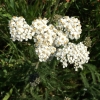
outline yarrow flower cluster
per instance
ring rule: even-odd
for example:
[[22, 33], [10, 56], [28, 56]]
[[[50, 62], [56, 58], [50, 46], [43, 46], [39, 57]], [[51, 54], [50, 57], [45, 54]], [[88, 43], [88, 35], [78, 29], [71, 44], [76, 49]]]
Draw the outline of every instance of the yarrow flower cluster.
[[38, 54], [39, 60], [40, 62], [47, 61], [48, 58], [49, 60], [49, 58], [56, 50], [56, 49], [53, 45], [53, 41], [55, 40], [57, 32], [55, 31], [57, 31], [53, 25], [47, 25], [48, 21], [45, 17], [44, 19], [38, 18], [40, 19], [37, 19], [33, 21], [32, 22], [32, 26], [31, 24], [32, 27], [35, 31], [34, 40], [36, 49], [35, 49], [37, 56]]
[[77, 45], [73, 43], [69, 42], [68, 45], [64, 46], [64, 48], [62, 49], [58, 49], [58, 51], [55, 56], [56, 56], [59, 61], [60, 59], [60, 63], [61, 61], [63, 65], [63, 68], [67, 67], [68, 63], [70, 64], [74, 64], [74, 67], [77, 72], [78, 68], [84, 69], [83, 68], [82, 64], [83, 66], [83, 64], [88, 62], [89, 58], [89, 56], [88, 58], [89, 52], [87, 51], [87, 47], [81, 42], [78, 44]]
[[32, 35], [33, 37], [35, 33], [33, 29], [28, 25], [23, 17], [18, 17], [14, 16], [9, 22], [9, 26], [10, 30], [11, 38], [14, 42], [16, 40], [21, 41], [26, 40], [27, 42], [28, 39], [32, 39]]
[[57, 28], [58, 29], [63, 31], [68, 37], [68, 38], [72, 39], [76, 39], [76, 40], [80, 38], [80, 35], [82, 31], [80, 22], [77, 18], [73, 17], [70, 18], [69, 16], [65, 16], [60, 18], [59, 19], [56, 26]]
[[14, 42], [16, 40], [21, 41], [25, 40], [26, 41], [29, 39], [33, 39], [35, 43], [35, 51], [39, 58], [40, 63], [41, 62], [45, 62], [51, 58], [51, 57], [55, 57], [63, 64], [63, 68], [67, 67], [69, 63], [70, 64], [73, 64], [76, 71], [80, 68], [83, 69], [83, 64], [88, 62], [89, 58], [89, 52], [87, 51], [87, 47], [81, 41], [79, 44], [75, 44], [70, 42], [70, 39], [76, 39], [76, 40], [80, 38], [80, 35], [82, 31], [81, 28], [80, 22], [77, 18], [73, 17], [63, 16], [65, 17], [60, 16], [56, 26], [47, 23], [50, 21], [45, 18], [41, 19], [43, 18], [36, 19], [32, 21], [32, 25], [28, 25], [23, 17], [14, 17], [10, 20], [9, 25], [11, 37], [11, 38]]
[[57, 31], [53, 25], [47, 25], [48, 21], [48, 20], [44, 18], [45, 19], [38, 18], [40, 19], [37, 19], [33, 21], [32, 20], [32, 25], [31, 25], [33, 29], [34, 30], [35, 30], [34, 42], [35, 42], [38, 47], [40, 44], [45, 45], [51, 46], [52, 45], [54, 40], [55, 40], [56, 34], [57, 32], [55, 31]]

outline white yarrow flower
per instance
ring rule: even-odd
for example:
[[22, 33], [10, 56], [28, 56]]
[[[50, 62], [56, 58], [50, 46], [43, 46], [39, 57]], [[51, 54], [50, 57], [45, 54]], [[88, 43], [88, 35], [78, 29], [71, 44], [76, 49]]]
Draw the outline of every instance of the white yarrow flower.
[[65, 16], [61, 18], [60, 17], [60, 21], [59, 19], [57, 26], [56, 24], [56, 28], [63, 31], [63, 32], [67, 34], [68, 38], [73, 39], [71, 40], [75, 39], [76, 39], [76, 40], [80, 38], [80, 35], [82, 31], [81, 27], [80, 22], [77, 18], [73, 17], [70, 18], [69, 16]]
[[9, 26], [11, 37], [12, 40], [14, 41], [18, 40], [19, 41], [27, 40], [26, 41], [29, 39], [32, 39], [32, 35], [33, 37], [35, 33], [32, 28], [28, 25], [23, 17], [13, 17], [9, 22]]
[[61, 61], [63, 65], [63, 68], [67, 67], [67, 63], [75, 65], [74, 66], [76, 72], [78, 69], [79, 68], [83, 69], [83, 66], [82, 65], [88, 62], [89, 58], [89, 52], [87, 51], [87, 47], [81, 42], [78, 44], [77, 45], [73, 43], [69, 42], [68, 45], [64, 46], [64, 48], [62, 49], [58, 49], [58, 50], [55, 56], [56, 56], [59, 61], [60, 59], [60, 63]]

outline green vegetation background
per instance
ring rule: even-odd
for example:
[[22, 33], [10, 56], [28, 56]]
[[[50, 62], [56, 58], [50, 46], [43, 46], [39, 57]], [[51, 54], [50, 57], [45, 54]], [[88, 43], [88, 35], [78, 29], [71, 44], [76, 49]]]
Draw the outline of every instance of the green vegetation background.
[[[0, 100], [64, 100], [64, 96], [71, 98], [71, 100], [100, 100], [100, 1], [98, 0], [0, 0]], [[23, 42], [17, 42], [19, 41], [13, 42], [10, 38], [8, 22], [14, 16], [23, 16], [26, 20], [28, 24], [31, 24], [31, 21], [39, 17], [44, 17], [49, 18], [52, 24], [53, 16], [56, 14], [70, 16], [74, 16], [80, 19], [82, 26], [82, 30], [81, 39], [78, 41], [83, 41], [86, 37], [90, 37], [92, 41], [92, 45], [91, 46], [88, 50], [90, 51], [90, 60], [88, 64], [84, 64], [84, 70], [80, 70], [76, 73], [72, 67], [73, 66], [68, 66], [68, 68], [63, 69], [61, 64], [55, 59], [54, 59], [50, 62], [44, 63], [40, 63], [39, 64], [37, 55], [35, 54], [33, 41]], [[33, 75], [38, 74], [40, 78], [40, 84], [37, 84], [37, 86], [31, 86], [30, 83], [30, 75]]]

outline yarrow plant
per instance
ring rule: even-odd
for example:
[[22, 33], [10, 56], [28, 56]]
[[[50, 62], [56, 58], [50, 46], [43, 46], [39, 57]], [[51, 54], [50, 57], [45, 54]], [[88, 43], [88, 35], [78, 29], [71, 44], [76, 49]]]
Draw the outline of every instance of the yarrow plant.
[[35, 51], [39, 58], [40, 63], [41, 62], [45, 62], [49, 60], [51, 56], [52, 57], [55, 57], [62, 63], [63, 67], [64, 68], [68, 66], [68, 64], [73, 64], [76, 72], [77, 70], [78, 72], [78, 68], [84, 69], [83, 68], [82, 64], [88, 63], [89, 59], [89, 52], [87, 51], [87, 47], [81, 42], [77, 44], [71, 42], [70, 40], [76, 40], [80, 38], [80, 35], [82, 32], [80, 21], [76, 18], [75, 17], [63, 16], [65, 17], [60, 17], [57, 21], [55, 25], [51, 24], [47, 24], [49, 23], [49, 20], [45, 18], [41, 19], [43, 18], [36, 19], [32, 21], [32, 25], [28, 25], [24, 18], [22, 17], [14, 17], [10, 20], [9, 25], [10, 30], [11, 38], [14, 42], [15, 40], [22, 41], [28, 41], [28, 39], [33, 39], [35, 44]]

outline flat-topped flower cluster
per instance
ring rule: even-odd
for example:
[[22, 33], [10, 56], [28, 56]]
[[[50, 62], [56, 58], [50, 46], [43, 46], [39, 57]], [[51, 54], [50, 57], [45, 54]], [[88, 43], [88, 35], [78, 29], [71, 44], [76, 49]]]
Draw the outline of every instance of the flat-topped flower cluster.
[[28, 25], [24, 18], [22, 17], [14, 17], [9, 21], [9, 25], [11, 37], [12, 40], [15, 41], [17, 40], [22, 42], [23, 41], [28, 41], [29, 39], [34, 40], [35, 44], [35, 51], [39, 58], [40, 63], [41, 62], [45, 62], [51, 58], [49, 57], [55, 57], [63, 64], [63, 68], [67, 67], [69, 63], [70, 64], [73, 64], [76, 71], [80, 68], [83, 69], [83, 64], [88, 62], [89, 58], [89, 52], [87, 51], [87, 47], [81, 42], [77, 44], [72, 43], [69, 41], [74, 39], [76, 40], [80, 38], [80, 35], [82, 32], [80, 21], [77, 18], [73, 17], [66, 16], [59, 18], [55, 26], [52, 24], [48, 24], [49, 20], [48, 20], [45, 18], [39, 18], [32, 21], [32, 25]]
[[14, 16], [9, 22], [9, 26], [10, 30], [11, 38], [13, 41], [17, 41], [15, 40], [21, 41], [26, 40], [27, 42], [28, 39], [32, 39], [32, 35], [33, 37], [35, 33], [33, 30], [31, 26], [29, 26], [23, 17], [18, 17]]

